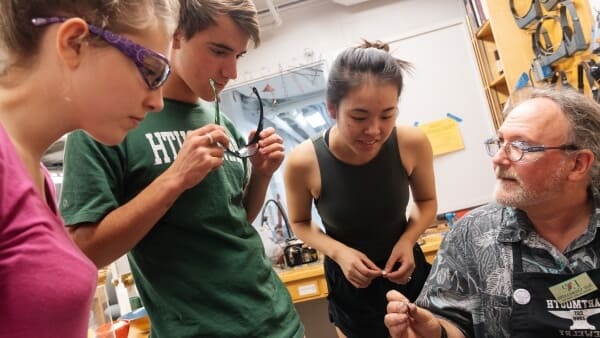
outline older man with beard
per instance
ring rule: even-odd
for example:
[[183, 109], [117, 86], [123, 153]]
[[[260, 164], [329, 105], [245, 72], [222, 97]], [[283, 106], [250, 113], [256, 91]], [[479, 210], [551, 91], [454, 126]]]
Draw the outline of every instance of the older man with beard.
[[495, 137], [485, 141], [485, 147], [492, 160], [497, 179], [494, 195], [496, 202], [476, 209], [461, 219], [445, 237], [424, 288], [415, 304], [409, 303], [402, 294], [392, 291], [388, 293], [388, 311], [385, 322], [393, 338], [416, 337], [525, 337], [600, 336], [600, 212], [600, 197], [598, 190], [600, 179], [600, 105], [589, 98], [572, 90], [546, 89], [533, 89], [509, 114]]

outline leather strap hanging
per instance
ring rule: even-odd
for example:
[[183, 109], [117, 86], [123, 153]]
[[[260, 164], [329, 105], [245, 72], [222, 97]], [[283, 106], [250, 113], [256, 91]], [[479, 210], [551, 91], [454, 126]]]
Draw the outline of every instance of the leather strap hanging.
[[[564, 40], [567, 44], [567, 48], [569, 55], [573, 55], [575, 52], [585, 50], [587, 49], [587, 44], [583, 32], [579, 16], [572, 0], [563, 0], [560, 9], [561, 26], [563, 27], [563, 36]], [[572, 26], [569, 23], [569, 15], [571, 20]]]
[[[600, 88], [597, 80], [594, 73], [600, 78], [600, 66], [593, 60], [579, 62], [577, 67], [578, 81], [578, 88], [579, 92], [584, 93], [585, 91], [585, 81], [588, 85], [593, 98], [596, 102], [600, 102]], [[591, 68], [594, 68], [595, 72]]]
[[540, 0], [544, 8], [548, 11], [552, 10], [557, 4], [561, 2], [561, 0]]
[[514, 3], [515, 0], [510, 0], [509, 2], [511, 11], [517, 25], [521, 29], [525, 28], [543, 16], [542, 8], [540, 4], [539, 0], [532, 0], [530, 6], [525, 15], [519, 16], [515, 8]]
[[574, 89], [572, 85], [568, 82], [567, 74], [563, 71], [557, 71], [552, 78], [551, 83], [555, 88], [560, 89]]
[[[587, 48], [580, 21], [575, 8], [571, 0], [564, 0], [559, 10], [560, 16], [552, 16], [548, 15], [542, 16], [536, 25], [532, 38], [532, 47], [536, 56], [536, 60], [541, 66], [552, 65], [561, 59], [572, 55], [576, 52]], [[562, 30], [562, 40], [558, 48], [551, 46], [551, 42], [543, 25], [548, 20], [554, 20], [559, 22]], [[573, 28], [569, 23], [569, 15], [571, 20]], [[542, 46], [542, 37], [544, 40], [544, 46]]]

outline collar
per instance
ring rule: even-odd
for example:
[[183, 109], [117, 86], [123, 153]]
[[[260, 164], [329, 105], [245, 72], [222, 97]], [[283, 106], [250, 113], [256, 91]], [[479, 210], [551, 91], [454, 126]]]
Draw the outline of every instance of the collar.
[[[497, 237], [498, 242], [503, 243], [514, 243], [519, 242], [530, 236], [535, 231], [531, 222], [525, 212], [519, 209], [506, 206], [502, 208], [501, 225]], [[596, 235], [599, 233], [598, 228], [600, 228], [600, 192], [596, 189], [590, 188], [588, 193], [590, 194], [593, 202], [593, 208], [587, 231], [578, 238], [569, 246], [569, 250], [588, 244], [595, 239]]]

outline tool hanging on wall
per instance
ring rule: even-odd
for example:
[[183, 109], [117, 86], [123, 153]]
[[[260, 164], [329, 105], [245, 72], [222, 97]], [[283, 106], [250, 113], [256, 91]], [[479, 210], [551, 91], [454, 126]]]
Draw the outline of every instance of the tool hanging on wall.
[[578, 85], [578, 89], [580, 93], [585, 93], [585, 85], [586, 81], [590, 91], [592, 97], [596, 102], [600, 102], [600, 88], [598, 83], [598, 79], [600, 79], [600, 66], [593, 60], [589, 60], [580, 62], [577, 67]]
[[[535, 57], [533, 66], [549, 66], [564, 58], [571, 56], [578, 51], [586, 50], [587, 46], [581, 25], [579, 17], [572, 1], [568, 0], [560, 2], [559, 16], [544, 15], [538, 22], [532, 37], [532, 47], [534, 51]], [[553, 45], [547, 32], [544, 27], [544, 23], [549, 20], [559, 21], [562, 32], [562, 39], [558, 48]]]
[[574, 89], [574, 87], [569, 83], [568, 78], [566, 72], [561, 70], [562, 71], [556, 71], [553, 76], [550, 82], [550, 84], [554, 86], [557, 89]]
[[[552, 50], [552, 44], [551, 39], [547, 30], [545, 27], [541, 26], [540, 32], [531, 35], [532, 39], [532, 44], [536, 58], [535, 57], [532, 63], [531, 70], [533, 72], [532, 81], [534, 78], [536, 82], [543, 81], [548, 79], [552, 77], [553, 71], [550, 65], [543, 65], [538, 57], [537, 58], [538, 53], [535, 48], [537, 44], [541, 43], [543, 41], [545, 50], [550, 51]], [[538, 39], [541, 37], [543, 39]]]
[[548, 11], [553, 10], [556, 5], [562, 1], [563, 0], [540, 0], [544, 8]]
[[522, 29], [527, 27], [543, 16], [543, 12], [539, 0], [532, 0], [529, 8], [523, 16], [519, 16], [516, 9], [514, 4], [515, 0], [510, 0], [509, 2], [511, 11], [516, 23], [518, 27]]

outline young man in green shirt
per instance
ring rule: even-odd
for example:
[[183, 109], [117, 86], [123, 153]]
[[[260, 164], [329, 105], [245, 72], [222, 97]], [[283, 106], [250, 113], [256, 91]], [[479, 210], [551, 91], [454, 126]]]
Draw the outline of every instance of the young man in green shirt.
[[204, 101], [216, 100], [208, 79], [214, 80], [218, 91], [237, 76], [237, 59], [245, 53], [250, 39], [258, 46], [259, 32], [256, 9], [250, 0], [182, 0], [180, 24], [174, 36], [172, 59], [172, 74], [164, 88], [165, 106], [160, 114], [148, 114], [144, 121], [131, 120], [139, 124], [118, 147], [105, 147], [81, 132], [70, 134], [65, 148], [64, 179], [60, 206], [72, 237], [98, 267], [108, 264], [127, 252], [137, 287], [152, 324], [152, 337], [257, 337], [290, 338], [303, 337], [304, 330], [287, 291], [265, 257], [260, 237], [250, 223], [260, 211], [271, 176], [283, 161], [284, 151], [281, 137], [270, 127], [260, 132], [259, 153], [249, 158], [238, 158], [223, 149], [243, 147], [245, 139], [223, 114], [221, 124], [215, 124], [215, 109]]

